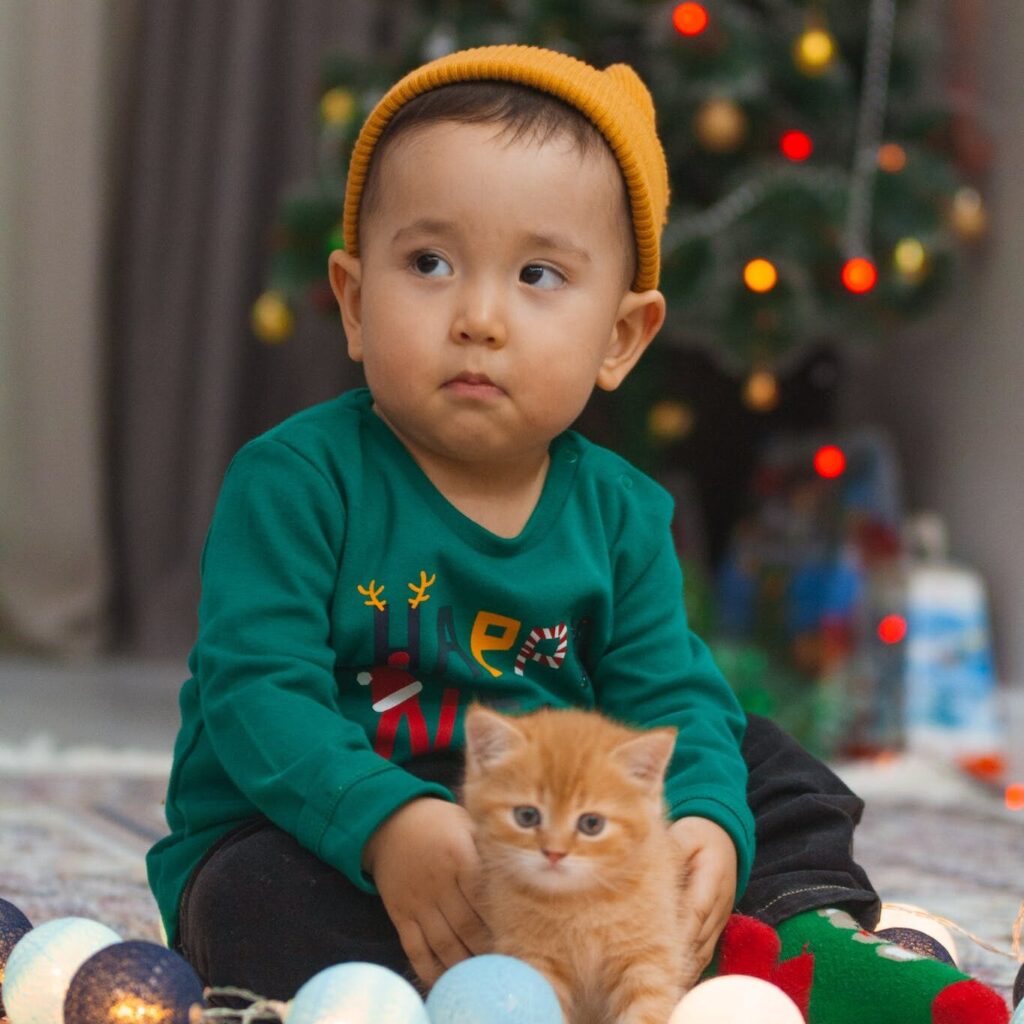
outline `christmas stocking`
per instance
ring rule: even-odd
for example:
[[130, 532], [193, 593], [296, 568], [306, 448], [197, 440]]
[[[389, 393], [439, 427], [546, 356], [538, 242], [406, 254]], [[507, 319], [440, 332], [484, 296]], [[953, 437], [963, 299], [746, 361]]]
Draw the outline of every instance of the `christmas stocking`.
[[751, 918], [733, 915], [723, 933], [711, 972], [719, 974], [748, 974], [774, 983], [788, 993], [811, 1024], [951, 1024], [1008, 1024], [1010, 1011], [997, 993], [951, 966], [902, 948], [861, 929], [854, 919], [843, 911], [829, 909], [805, 912], [779, 924], [777, 931]]

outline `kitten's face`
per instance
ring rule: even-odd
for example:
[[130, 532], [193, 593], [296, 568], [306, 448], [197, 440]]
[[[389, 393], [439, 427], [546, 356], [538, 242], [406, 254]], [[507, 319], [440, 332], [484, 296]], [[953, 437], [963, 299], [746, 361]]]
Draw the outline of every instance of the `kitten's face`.
[[486, 864], [520, 884], [541, 892], [579, 892], [599, 887], [616, 889], [644, 870], [644, 860], [636, 854], [654, 827], [665, 827], [661, 780], [674, 745], [675, 731], [667, 728], [638, 734], [591, 712], [547, 709], [521, 718], [508, 718], [476, 706], [469, 710], [466, 721], [467, 758], [464, 802], [474, 822], [476, 843]]

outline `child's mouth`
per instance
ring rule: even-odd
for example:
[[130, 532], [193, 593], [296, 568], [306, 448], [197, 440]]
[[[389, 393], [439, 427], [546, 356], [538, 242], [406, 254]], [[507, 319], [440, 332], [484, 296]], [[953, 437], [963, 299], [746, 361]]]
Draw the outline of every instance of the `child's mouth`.
[[480, 374], [463, 373], [448, 381], [444, 386], [447, 391], [460, 396], [483, 399], [494, 398], [504, 394], [503, 389], [493, 383], [486, 375]]

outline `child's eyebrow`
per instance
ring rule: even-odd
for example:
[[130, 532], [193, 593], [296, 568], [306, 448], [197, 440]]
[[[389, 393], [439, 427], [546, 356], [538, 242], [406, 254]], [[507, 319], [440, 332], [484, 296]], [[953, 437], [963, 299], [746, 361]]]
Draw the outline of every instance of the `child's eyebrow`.
[[432, 218], [419, 218], [414, 222], [399, 229], [392, 238], [392, 244], [396, 243], [406, 236], [422, 233], [449, 235], [456, 233], [455, 225], [451, 222]]
[[[550, 233], [528, 232], [522, 236], [524, 243], [529, 246], [561, 251], [574, 256], [587, 263], [591, 262], [591, 257], [585, 250], [579, 247], [563, 236]], [[399, 229], [392, 238], [392, 246], [408, 236], [423, 233], [448, 236], [457, 234], [456, 224], [448, 221], [431, 218], [419, 218], [414, 222]]]

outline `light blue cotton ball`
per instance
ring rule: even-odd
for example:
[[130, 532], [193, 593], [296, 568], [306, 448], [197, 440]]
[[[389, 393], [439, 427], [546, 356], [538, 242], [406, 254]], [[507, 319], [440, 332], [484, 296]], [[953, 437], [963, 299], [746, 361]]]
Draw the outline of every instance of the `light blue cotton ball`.
[[305, 982], [294, 997], [287, 1018], [287, 1024], [431, 1024], [422, 1000], [412, 984], [396, 973], [378, 964], [351, 962], [326, 968]]
[[1024, 1002], [1019, 1003], [1016, 1008], [1016, 1009], [1011, 1019], [1010, 1024], [1024, 1024]]
[[523, 961], [513, 957], [496, 954], [487, 954], [467, 959], [450, 968], [435, 984], [428, 995], [426, 1006], [431, 1024], [562, 1024], [563, 1018], [559, 1002], [551, 985], [541, 973]]

